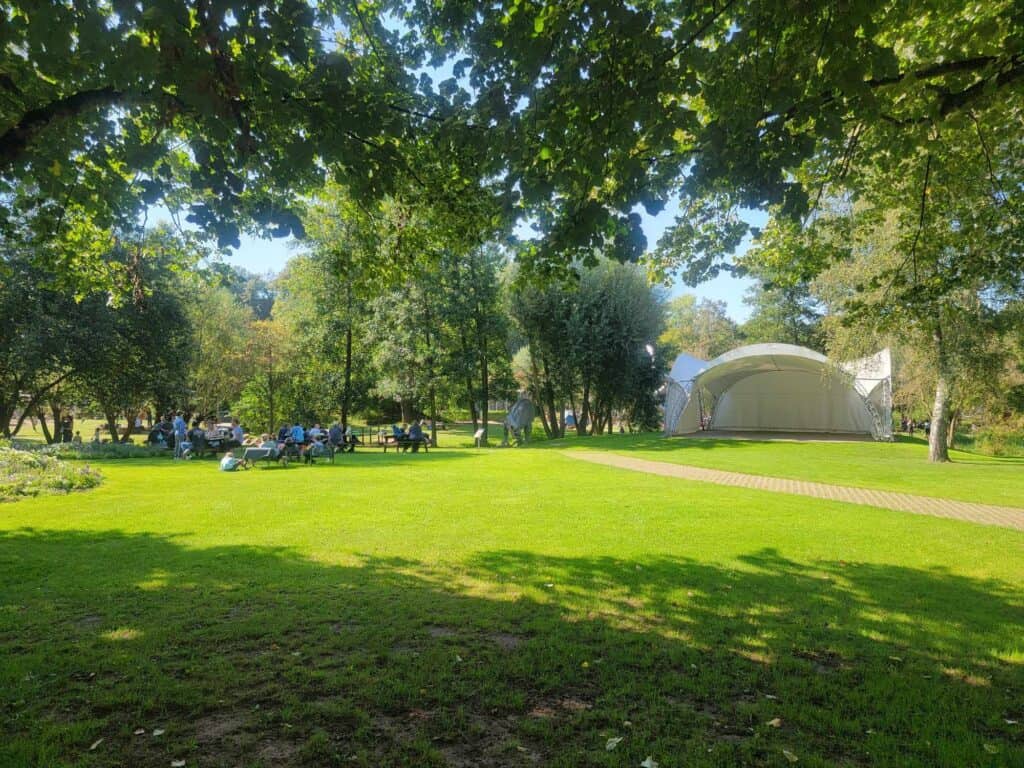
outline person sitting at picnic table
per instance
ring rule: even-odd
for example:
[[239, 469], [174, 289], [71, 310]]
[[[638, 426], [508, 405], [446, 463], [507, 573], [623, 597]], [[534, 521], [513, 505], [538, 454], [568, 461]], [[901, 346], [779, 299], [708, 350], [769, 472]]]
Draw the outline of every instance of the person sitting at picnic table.
[[332, 446], [337, 449], [343, 447], [344, 439], [344, 431], [338, 422], [334, 422], [328, 430], [328, 440]]
[[71, 441], [72, 445], [77, 446], [81, 446], [83, 441], [81, 436], [80, 431], [75, 431]]
[[351, 426], [344, 423], [342, 425], [343, 439], [343, 443], [348, 452], [354, 452], [356, 443], [356, 438]]
[[235, 458], [233, 452], [228, 451], [220, 461], [220, 471], [235, 471], [239, 466], [243, 464], [242, 459]]
[[240, 447], [244, 442], [244, 432], [241, 427], [238, 419], [234, 418], [231, 422], [232, 426], [231, 429], [231, 439]]
[[315, 441], [319, 441], [323, 433], [319, 423], [315, 423], [308, 431], [308, 436], [311, 440]]
[[296, 422], [292, 428], [291, 427], [290, 436], [291, 440], [297, 445], [301, 445], [305, 443], [305, 431], [299, 422]]
[[399, 442], [405, 440], [407, 437], [406, 431], [404, 427], [399, 427], [396, 423], [392, 425], [392, 434], [395, 442]]
[[283, 424], [278, 431], [277, 436], [278, 442], [284, 443], [290, 436], [291, 431], [287, 424]]
[[424, 434], [419, 421], [414, 421], [408, 432], [408, 442], [412, 444], [412, 448], [413, 452], [417, 452], [421, 443], [424, 442]]
[[97, 426], [94, 432], [94, 434], [91, 442], [95, 444], [101, 443], [101, 427]]

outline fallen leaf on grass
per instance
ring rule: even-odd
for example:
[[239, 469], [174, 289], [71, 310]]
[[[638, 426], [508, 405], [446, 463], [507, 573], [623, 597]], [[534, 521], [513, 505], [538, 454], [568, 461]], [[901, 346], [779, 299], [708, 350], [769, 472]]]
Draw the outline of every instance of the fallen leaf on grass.
[[153, 730], [152, 735], [152, 736], [157, 737], [162, 735], [166, 732], [164, 731], [166, 730], [158, 728]]
[[183, 759], [175, 760], [171, 761], [172, 768], [182, 768], [186, 765], [186, 761]]
[[997, 754], [999, 751], [998, 747], [992, 744], [988, 743], [984, 743], [983, 746], [984, 751], [990, 754]]
[[104, 740], [104, 738], [99, 738], [89, 747], [89, 751], [94, 751]]
[[659, 764], [654, 760], [652, 756], [648, 756], [640, 765], [640, 768], [658, 768]]
[[767, 721], [766, 725], [773, 728], [780, 728], [782, 724], [782, 719], [777, 717]]
[[610, 751], [614, 750], [623, 739], [623, 737], [612, 737], [607, 740], [605, 750]]
[[784, 749], [782, 751], [784, 756], [790, 763], [794, 763], [798, 762], [798, 757], [792, 752], [788, 750]]
[[1018, 720], [1008, 719], [1004, 719], [1004, 722], [1008, 725], [1014, 725], [1018, 724]]

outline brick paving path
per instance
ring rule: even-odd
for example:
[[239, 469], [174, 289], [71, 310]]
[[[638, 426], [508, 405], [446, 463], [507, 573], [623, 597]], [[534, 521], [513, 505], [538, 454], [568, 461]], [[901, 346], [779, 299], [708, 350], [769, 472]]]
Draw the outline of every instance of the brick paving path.
[[798, 495], [871, 506], [894, 510], [1024, 530], [1024, 508], [1018, 508], [967, 502], [895, 492], [749, 474], [655, 461], [608, 453], [566, 451], [563, 455], [597, 464], [702, 482]]

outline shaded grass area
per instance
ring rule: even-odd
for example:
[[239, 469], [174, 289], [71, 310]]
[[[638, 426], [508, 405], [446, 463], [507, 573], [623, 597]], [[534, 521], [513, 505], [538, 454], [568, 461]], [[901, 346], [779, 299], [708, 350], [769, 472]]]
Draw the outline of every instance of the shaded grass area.
[[[205, 463], [109, 464], [107, 484], [87, 496], [31, 500], [2, 508], [0, 544], [0, 765], [202, 765], [637, 765], [649, 754], [663, 765], [786, 765], [785, 748], [807, 765], [1012, 765], [1024, 760], [1024, 731], [1005, 720], [1024, 720], [1024, 535], [1012, 531], [581, 466], [550, 451], [438, 451], [425, 456], [358, 454], [336, 464], [226, 474]], [[624, 738], [614, 751], [604, 749], [611, 737]]]
[[603, 436], [594, 438], [569, 438], [548, 444], [557, 448], [569, 447], [611, 451], [653, 460], [754, 474], [893, 491], [990, 504], [1024, 507], [1024, 458], [989, 457], [962, 451], [951, 451], [949, 464], [930, 464], [927, 460], [927, 442], [902, 436], [894, 443], [870, 442], [826, 442], [775, 440], [753, 440], [701, 437], [664, 438], [657, 434]]

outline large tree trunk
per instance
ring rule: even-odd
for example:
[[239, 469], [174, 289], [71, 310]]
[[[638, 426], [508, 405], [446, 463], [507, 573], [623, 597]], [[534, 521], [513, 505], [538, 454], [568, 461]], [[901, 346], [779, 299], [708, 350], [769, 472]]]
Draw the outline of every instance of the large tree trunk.
[[480, 361], [481, 363], [480, 384], [482, 411], [481, 415], [483, 432], [483, 436], [481, 441], [481, 445], [487, 445], [489, 434], [489, 378], [488, 351], [486, 335], [482, 333], [481, 338]]
[[937, 326], [933, 335], [936, 346], [938, 369], [935, 397], [931, 417], [929, 437], [929, 462], [949, 462], [947, 438], [949, 424], [950, 396], [949, 386], [950, 380], [941, 327]]
[[959, 408], [952, 408], [949, 420], [949, 425], [946, 444], [948, 449], [953, 449], [955, 445], [956, 433], [960, 423], [961, 412]]
[[351, 374], [352, 370], [352, 343], [353, 339], [352, 326], [352, 298], [351, 285], [346, 285], [346, 303], [347, 319], [346, 334], [344, 383], [342, 404], [341, 411], [341, 421], [347, 424], [348, 413], [350, 402]]
[[9, 439], [12, 436], [11, 433], [10, 423], [14, 412], [14, 408], [9, 406], [6, 402], [0, 403], [0, 434]]
[[429, 394], [430, 396], [431, 421], [430, 438], [430, 443], [432, 447], [437, 447], [437, 429], [436, 424], [437, 420], [436, 391], [435, 387], [431, 386]]
[[346, 340], [345, 363], [343, 394], [341, 413], [341, 421], [347, 424], [351, 394], [352, 353], [352, 330], [350, 324], [346, 331]]
[[105, 410], [104, 414], [106, 420], [109, 433], [111, 437], [111, 442], [117, 442], [117, 425], [116, 412]]
[[474, 435], [479, 427], [479, 418], [472, 378], [467, 375], [465, 383], [468, 407], [473, 427]]
[[560, 438], [564, 436], [564, 418], [561, 424], [555, 401], [554, 390], [546, 361], [542, 361], [543, 377], [544, 375], [543, 390], [545, 402], [544, 405], [548, 410], [548, 418], [553, 438]]
[[577, 423], [577, 436], [584, 436], [588, 434], [588, 429], [593, 417], [591, 411], [589, 402], [590, 392], [590, 384], [588, 380], [583, 387], [581, 401], [581, 409], [577, 413], [575, 407], [573, 408]]
[[126, 425], [119, 441], [121, 443], [127, 443], [130, 441], [130, 437], [134, 428], [134, 419], [138, 412], [137, 410], [133, 411], [129, 409], [125, 411], [124, 415], [126, 423]]
[[54, 427], [54, 442], [64, 442], [63, 437], [63, 410], [61, 404], [55, 400], [51, 400], [50, 405]]
[[[39, 417], [41, 429], [45, 440], [48, 445], [53, 444], [55, 440], [49, 429], [45, 412], [41, 408], [37, 408], [37, 416]], [[59, 420], [54, 420], [55, 432], [58, 432], [59, 428]]]

